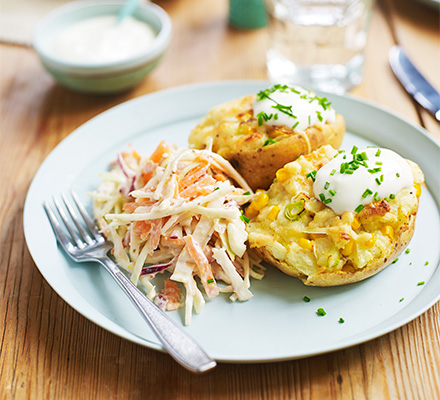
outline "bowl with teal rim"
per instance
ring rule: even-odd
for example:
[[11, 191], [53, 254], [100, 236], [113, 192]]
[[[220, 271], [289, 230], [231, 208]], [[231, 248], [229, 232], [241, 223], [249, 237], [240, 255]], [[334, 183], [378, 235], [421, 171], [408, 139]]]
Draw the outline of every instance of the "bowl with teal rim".
[[140, 4], [133, 13], [133, 18], [149, 25], [156, 34], [148, 48], [137, 55], [119, 60], [99, 63], [86, 63], [74, 61], [68, 61], [56, 55], [53, 49], [53, 39], [68, 27], [90, 18], [111, 15], [116, 16], [125, 3], [121, 1], [109, 1], [82, 1], [69, 3], [54, 10], [38, 23], [33, 33], [32, 44], [44, 67], [54, 78], [61, 85], [79, 92], [101, 94], [122, 92], [137, 85], [159, 64], [171, 42], [172, 26], [171, 21], [167, 13], [160, 7], [149, 2]]

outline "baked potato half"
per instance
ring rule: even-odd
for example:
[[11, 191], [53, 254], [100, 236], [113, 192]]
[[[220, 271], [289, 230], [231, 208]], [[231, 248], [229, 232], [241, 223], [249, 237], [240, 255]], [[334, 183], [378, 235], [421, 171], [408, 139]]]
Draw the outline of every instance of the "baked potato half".
[[[363, 280], [379, 272], [395, 260], [412, 238], [418, 206], [418, 200], [424, 179], [423, 173], [416, 164], [408, 160], [401, 160], [407, 165], [411, 183], [397, 192], [380, 199], [376, 193], [370, 194], [371, 189], [365, 189], [362, 195], [366, 200], [353, 211], [335, 212], [328, 201], [335, 192], [331, 188], [317, 196], [314, 190], [317, 172], [338, 155], [338, 151], [327, 145], [286, 165], [277, 172], [277, 178], [268, 191], [258, 192], [244, 213], [250, 220], [247, 225], [249, 245], [265, 260], [277, 267], [284, 273], [301, 279], [308, 286], [339, 286]], [[378, 184], [385, 186], [378, 167], [368, 169], [378, 176]], [[399, 172], [393, 172], [394, 176], [390, 181], [398, 181], [400, 176]], [[366, 204], [369, 195], [372, 201]]]
[[[278, 169], [302, 155], [307, 154], [325, 144], [329, 144], [336, 148], [340, 147], [345, 131], [345, 122], [343, 116], [335, 113], [327, 99], [318, 97], [313, 93], [301, 88], [297, 89], [278, 85], [254, 95], [247, 96], [213, 107], [192, 131], [189, 137], [189, 143], [192, 148], [201, 149], [212, 146], [212, 150], [228, 160], [245, 179], [253, 190], [268, 188], [272, 182]], [[270, 102], [266, 106], [267, 112], [263, 109], [258, 112], [255, 110], [260, 101]], [[330, 111], [332, 115], [327, 121], [322, 117]], [[286, 119], [289, 115], [295, 118]], [[279, 100], [275, 95], [281, 95]]]

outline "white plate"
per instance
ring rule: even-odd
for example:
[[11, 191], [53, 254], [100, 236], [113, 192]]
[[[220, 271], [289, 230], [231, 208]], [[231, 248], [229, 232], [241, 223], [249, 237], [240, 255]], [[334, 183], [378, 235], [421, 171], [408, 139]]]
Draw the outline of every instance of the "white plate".
[[[271, 267], [262, 282], [252, 281], [254, 297], [249, 301], [232, 303], [225, 297], [218, 297], [208, 303], [200, 315], [194, 315], [192, 323], [187, 329], [216, 360], [232, 362], [259, 362], [299, 358], [340, 349], [369, 340], [396, 329], [420, 315], [439, 299], [440, 275], [439, 261], [440, 223], [439, 204], [433, 199], [440, 199], [439, 169], [440, 147], [423, 130], [376, 106], [351, 97], [327, 95], [333, 102], [334, 108], [345, 116], [348, 129], [342, 148], [350, 150], [354, 143], [360, 148], [372, 144], [390, 148], [417, 162], [425, 172], [428, 190], [423, 190], [415, 234], [409, 247], [411, 251], [379, 274], [363, 282], [336, 288], [311, 288]], [[129, 340], [154, 349], [161, 349], [159, 342], [128, 300], [104, 270], [96, 264], [76, 264], [68, 260], [57, 244], [42, 206], [43, 201], [57, 194], [74, 189], [90, 207], [91, 202], [86, 193], [95, 189], [99, 182], [98, 174], [106, 169], [117, 153], [131, 144], [144, 154], [150, 153], [162, 138], [185, 147], [190, 130], [210, 107], [246, 94], [254, 93], [268, 86], [267, 82], [249, 81], [231, 81], [180, 87], [155, 93], [126, 102], [100, 115], [81, 126], [54, 149], [42, 165], [29, 188], [24, 211], [24, 228], [27, 244], [37, 266], [47, 281], [62, 298], [82, 315], [104, 328]], [[314, 311], [323, 307], [328, 314], [321, 318]], [[171, 316], [181, 322], [182, 312], [172, 312]], [[308, 304], [303, 301], [304, 295], [312, 299]], [[340, 316], [346, 321], [338, 323]]]

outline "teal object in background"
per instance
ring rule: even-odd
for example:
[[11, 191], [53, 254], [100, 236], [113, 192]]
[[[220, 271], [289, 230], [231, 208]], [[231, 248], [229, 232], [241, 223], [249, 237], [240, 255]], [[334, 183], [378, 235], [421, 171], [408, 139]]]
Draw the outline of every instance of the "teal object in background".
[[229, 0], [229, 22], [231, 26], [241, 29], [252, 29], [265, 27], [267, 23], [267, 14], [264, 0]]

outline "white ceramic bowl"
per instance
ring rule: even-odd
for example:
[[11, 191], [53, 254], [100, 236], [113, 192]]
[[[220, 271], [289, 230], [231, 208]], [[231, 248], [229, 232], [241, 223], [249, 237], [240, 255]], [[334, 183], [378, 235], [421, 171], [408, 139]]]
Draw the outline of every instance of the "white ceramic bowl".
[[44, 18], [37, 24], [33, 36], [33, 46], [39, 56], [44, 67], [61, 85], [77, 91], [89, 93], [114, 93], [126, 90], [133, 87], [141, 81], [157, 66], [170, 43], [172, 30], [171, 21], [167, 13], [157, 5], [150, 3], [141, 4], [136, 10], [133, 17], [148, 24], [156, 31], [157, 35], [148, 49], [140, 55], [120, 61], [97, 64], [87, 64], [64, 61], [54, 56], [51, 47], [53, 37], [69, 26], [87, 18], [109, 15], [116, 15], [124, 3], [123, 1], [83, 1], [69, 3], [55, 10]]

